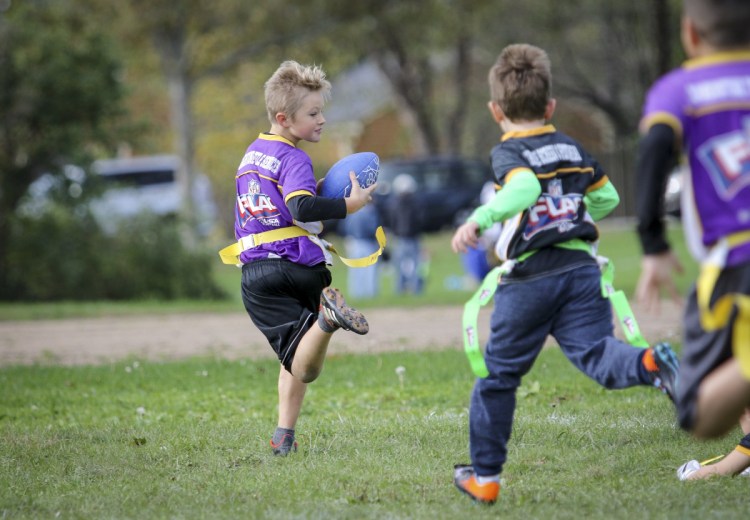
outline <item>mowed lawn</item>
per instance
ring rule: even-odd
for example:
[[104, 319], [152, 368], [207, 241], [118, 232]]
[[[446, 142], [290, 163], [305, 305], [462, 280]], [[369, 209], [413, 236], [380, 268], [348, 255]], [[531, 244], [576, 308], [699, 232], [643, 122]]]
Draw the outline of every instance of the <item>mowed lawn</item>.
[[574, 369], [556, 348], [545, 349], [519, 391], [516, 421], [499, 502], [493, 507], [478, 506], [453, 488], [452, 465], [468, 462], [467, 406], [473, 378], [461, 350], [330, 357], [321, 378], [311, 385], [298, 429], [299, 451], [285, 459], [272, 456], [268, 441], [275, 425], [277, 364], [272, 361], [253, 362], [198, 358], [169, 364], [133, 360], [109, 365], [76, 367], [37, 366], [0, 368], [3, 398], [0, 402], [0, 518], [297, 518], [518, 518], [623, 518], [746, 518], [749, 480], [741, 478], [682, 483], [675, 478], [675, 468], [690, 458], [706, 459], [729, 451], [740, 437], [739, 429], [725, 440], [695, 442], [676, 428], [672, 405], [662, 393], [648, 387], [606, 392]]
[[[749, 479], [740, 478], [684, 483], [676, 480], [675, 469], [688, 459], [704, 460], [730, 451], [742, 435], [738, 428], [723, 440], [696, 442], [676, 427], [672, 405], [664, 395], [649, 387], [606, 392], [573, 368], [555, 347], [544, 351], [519, 390], [516, 418], [499, 502], [493, 507], [477, 506], [452, 486], [452, 465], [468, 462], [468, 401], [474, 379], [463, 353], [452, 345], [435, 345], [434, 351], [329, 357], [321, 378], [310, 386], [298, 429], [299, 452], [285, 459], [272, 456], [268, 443], [276, 421], [278, 363], [271, 360], [253, 362], [200, 358], [165, 364], [136, 359], [100, 366], [8, 366], [0, 368], [0, 518], [232, 518], [354, 518], [518, 518], [673, 519], [746, 518]], [[228, 302], [137, 302], [124, 304], [101, 302], [0, 306], [0, 319], [29, 319], [188, 311], [239, 312], [242, 306], [236, 295]], [[460, 258], [448, 251], [449, 233], [424, 238], [432, 262], [425, 295], [403, 298], [393, 294], [387, 270], [381, 296], [361, 306], [413, 305], [463, 303], [472, 292], [444, 283], [462, 274]], [[630, 224], [604, 226], [600, 252], [615, 261], [617, 286], [631, 296], [639, 271], [640, 252]], [[237, 290], [238, 270], [219, 265], [217, 275], [230, 292]], [[346, 291], [346, 271], [338, 262], [333, 268], [335, 282]], [[686, 260], [687, 274], [678, 282], [685, 291], [696, 269]], [[670, 231], [677, 251], [686, 259], [678, 228]]]

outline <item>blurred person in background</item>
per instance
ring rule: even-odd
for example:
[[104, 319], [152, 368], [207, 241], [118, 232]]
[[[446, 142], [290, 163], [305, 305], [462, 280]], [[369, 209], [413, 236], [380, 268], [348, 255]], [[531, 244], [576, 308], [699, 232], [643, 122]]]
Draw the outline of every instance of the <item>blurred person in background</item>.
[[396, 293], [401, 294], [406, 293], [421, 294], [424, 287], [421, 244], [422, 214], [415, 200], [417, 189], [417, 183], [411, 175], [405, 174], [400, 174], [393, 179], [392, 188], [395, 196], [391, 200], [387, 211], [389, 218], [389, 226], [395, 238], [395, 243], [393, 251], [393, 261], [396, 271]]
[[[345, 244], [348, 256], [352, 258], [366, 257], [379, 249], [379, 245], [375, 236], [376, 231], [380, 223], [380, 217], [374, 205], [367, 205], [359, 211], [348, 215], [341, 223], [343, 233], [345, 237]], [[366, 267], [348, 268], [348, 293], [352, 298], [362, 299], [375, 298], [379, 293], [379, 267], [376, 263]]]

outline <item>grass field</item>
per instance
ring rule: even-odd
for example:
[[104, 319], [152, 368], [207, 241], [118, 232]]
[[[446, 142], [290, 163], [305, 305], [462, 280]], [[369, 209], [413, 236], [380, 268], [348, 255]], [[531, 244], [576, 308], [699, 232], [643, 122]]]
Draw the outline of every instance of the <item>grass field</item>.
[[[468, 462], [467, 403], [473, 380], [462, 353], [454, 350], [420, 353], [331, 357], [320, 380], [311, 385], [298, 429], [299, 452], [285, 459], [272, 456], [267, 442], [275, 424], [277, 363], [199, 359], [163, 364], [133, 360], [105, 366], [68, 367], [7, 367], [0, 370], [3, 397], [0, 407], [0, 518], [301, 518], [332, 519], [390, 518], [633, 519], [745, 518], [748, 480], [740, 478], [680, 483], [674, 469], [690, 458], [706, 459], [730, 450], [739, 436], [739, 430], [727, 439], [705, 443], [694, 442], [675, 427], [672, 406], [663, 394], [648, 387], [606, 392], [574, 369], [556, 348], [545, 350], [519, 390], [516, 420], [500, 501], [492, 508], [474, 504], [451, 486], [452, 464]], [[402, 380], [397, 376], [397, 366], [406, 368]]]
[[[100, 366], [12, 366], [0, 368], [3, 397], [0, 401], [0, 518], [213, 518], [330, 519], [392, 518], [631, 519], [745, 518], [748, 480], [742, 478], [683, 483], [675, 478], [676, 467], [693, 457], [702, 460], [728, 452], [740, 437], [739, 429], [723, 440], [697, 443], [675, 427], [673, 407], [666, 397], [649, 387], [607, 392], [575, 370], [555, 347], [544, 351], [518, 392], [518, 406], [500, 500], [493, 508], [478, 506], [452, 488], [452, 465], [468, 462], [468, 398], [474, 379], [462, 352], [437, 344], [434, 351], [330, 357], [320, 380], [311, 385], [298, 427], [299, 452], [285, 459], [272, 456], [267, 442], [275, 426], [277, 362], [270, 360], [253, 362], [198, 358], [164, 364], [136, 359]], [[224, 302], [73, 303], [0, 307], [0, 319], [62, 318], [113, 314], [194, 311], [242, 311], [237, 296]], [[449, 234], [426, 236], [425, 243], [433, 258], [426, 294], [399, 300], [384, 276], [382, 296], [362, 306], [390, 305], [463, 304], [471, 290], [451, 291], [443, 282], [448, 277], [461, 275], [460, 259], [446, 250]], [[611, 228], [602, 241], [601, 252], [616, 261], [616, 285], [631, 295], [639, 272], [640, 253], [631, 227]], [[227, 288], [236, 288], [239, 271], [219, 265], [216, 276]], [[333, 267], [336, 283], [345, 289], [346, 272], [340, 264]], [[676, 249], [686, 258], [679, 231], [671, 230]], [[689, 263], [681, 283], [684, 290], [695, 273]], [[402, 379], [397, 374], [396, 367], [406, 368]]]

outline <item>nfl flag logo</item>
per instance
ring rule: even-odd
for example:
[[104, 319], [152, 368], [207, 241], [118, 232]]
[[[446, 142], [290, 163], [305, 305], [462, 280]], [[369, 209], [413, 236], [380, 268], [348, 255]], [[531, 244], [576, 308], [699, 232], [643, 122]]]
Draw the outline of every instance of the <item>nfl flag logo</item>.
[[557, 197], [562, 197], [563, 193], [562, 184], [559, 179], [553, 179], [548, 185], [548, 192], [550, 196]]

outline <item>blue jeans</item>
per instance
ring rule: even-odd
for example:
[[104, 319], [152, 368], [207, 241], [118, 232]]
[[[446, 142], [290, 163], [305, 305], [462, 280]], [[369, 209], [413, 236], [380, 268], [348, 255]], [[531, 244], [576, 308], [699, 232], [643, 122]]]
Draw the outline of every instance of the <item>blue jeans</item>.
[[420, 266], [421, 262], [421, 244], [419, 239], [415, 238], [398, 237], [395, 242], [393, 258], [397, 270], [396, 293], [401, 294], [407, 292], [415, 294], [422, 294], [424, 280], [423, 282]]
[[605, 388], [616, 389], [651, 383], [641, 361], [644, 350], [613, 338], [612, 310], [609, 301], [601, 296], [601, 273], [596, 265], [588, 265], [560, 273], [555, 273], [516, 282], [502, 282], [498, 287], [494, 299], [494, 309], [491, 318], [491, 331], [485, 354], [489, 377], [477, 379], [471, 396], [470, 415], [470, 450], [473, 467], [478, 475], [493, 475], [501, 472], [507, 453], [507, 443], [510, 438], [516, 401], [516, 390], [522, 378], [532, 367], [549, 334], [553, 336], [568, 359], [580, 370]]
[[[379, 267], [377, 263], [369, 266], [356, 268], [348, 267], [348, 286], [347, 295], [353, 298], [365, 299], [376, 297], [379, 291]], [[376, 240], [348, 237], [346, 240], [346, 247], [347, 255], [351, 258], [358, 258], [367, 256], [377, 251], [379, 246]]]

